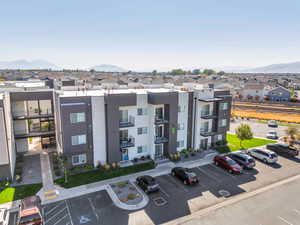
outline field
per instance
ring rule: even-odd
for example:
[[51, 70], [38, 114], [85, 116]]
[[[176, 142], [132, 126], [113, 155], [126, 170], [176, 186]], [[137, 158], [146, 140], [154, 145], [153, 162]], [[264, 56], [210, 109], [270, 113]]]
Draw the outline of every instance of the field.
[[266, 120], [275, 120], [284, 122], [295, 123], [300, 123], [300, 114], [294, 113], [290, 113], [270, 112], [265, 112], [253, 110], [249, 110], [243, 109], [244, 110], [238, 109], [233, 109], [232, 111], [232, 115], [235, 116], [239, 117], [252, 118]]

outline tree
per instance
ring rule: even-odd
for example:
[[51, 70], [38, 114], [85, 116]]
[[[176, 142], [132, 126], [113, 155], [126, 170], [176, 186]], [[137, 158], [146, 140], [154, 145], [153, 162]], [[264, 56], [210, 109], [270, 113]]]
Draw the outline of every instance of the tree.
[[290, 138], [294, 140], [295, 139], [295, 135], [299, 134], [298, 133], [298, 129], [295, 127], [290, 127], [285, 130], [285, 131], [288, 136], [290, 136]]
[[170, 74], [173, 75], [182, 75], [186, 74], [186, 71], [185, 71], [181, 69], [173, 69]]
[[60, 164], [63, 168], [64, 172], [65, 183], [66, 183], [68, 182], [67, 177], [68, 173], [67, 169], [68, 163], [67, 157], [64, 155], [60, 154], [58, 159], [59, 159]]
[[193, 75], [197, 75], [201, 74], [201, 73], [200, 69], [194, 69], [192, 72]]
[[153, 70], [152, 73], [152, 75], [157, 75], [157, 70]]
[[210, 69], [204, 69], [203, 73], [207, 75], [217, 74], [216, 73], [214, 70]]
[[240, 145], [243, 150], [242, 141], [247, 140], [249, 140], [253, 138], [253, 133], [250, 126], [247, 124], [242, 124], [244, 123], [240, 124], [240, 126], [236, 128], [235, 132], [238, 138], [239, 140], [240, 138]]
[[225, 75], [226, 73], [223, 71], [219, 71], [217, 74], [221, 76]]

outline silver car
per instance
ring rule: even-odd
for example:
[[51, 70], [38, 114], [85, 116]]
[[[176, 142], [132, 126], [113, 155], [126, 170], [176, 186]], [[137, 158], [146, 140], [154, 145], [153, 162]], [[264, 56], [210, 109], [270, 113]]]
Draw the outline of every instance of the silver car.
[[250, 149], [249, 151], [248, 149], [248, 154], [254, 157], [255, 158], [259, 159], [266, 163], [276, 163], [278, 161], [278, 157], [277, 154], [269, 150], [263, 149]]

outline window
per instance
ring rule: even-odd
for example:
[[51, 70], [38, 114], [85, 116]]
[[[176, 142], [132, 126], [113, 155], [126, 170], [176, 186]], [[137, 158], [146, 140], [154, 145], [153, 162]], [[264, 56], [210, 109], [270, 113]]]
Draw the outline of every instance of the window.
[[177, 141], [177, 148], [183, 148], [184, 146], [184, 141]]
[[70, 120], [72, 124], [76, 123], [85, 122], [85, 112], [81, 112], [79, 113], [70, 113]]
[[81, 155], [76, 155], [72, 156], [72, 165], [78, 165], [85, 164], [87, 160], [86, 158], [86, 154], [79, 154]]
[[217, 135], [217, 141], [222, 141], [223, 139], [223, 135]]
[[137, 115], [141, 116], [149, 114], [148, 113], [148, 109], [146, 108], [138, 108], [137, 111]]
[[220, 106], [221, 110], [227, 110], [228, 108], [228, 102], [222, 102], [224, 103], [220, 103]]
[[184, 123], [180, 123], [182, 124], [178, 124], [178, 130], [184, 130]]
[[128, 110], [121, 110], [119, 111], [120, 113], [120, 122], [128, 122], [129, 121], [128, 116]]
[[227, 125], [227, 119], [223, 119], [219, 121], [219, 127], [226, 127]]
[[204, 115], [209, 115], [210, 113], [210, 106], [211, 105], [207, 104], [203, 106], [201, 113], [204, 117]]
[[185, 112], [185, 106], [178, 105], [178, 112]]
[[138, 154], [142, 153], [146, 153], [147, 151], [147, 146], [138, 146], [137, 148], [137, 152]]
[[77, 136], [73, 136], [71, 137], [72, 145], [77, 145], [86, 144], [86, 135], [75, 135]]
[[146, 127], [141, 127], [137, 129], [138, 135], [145, 134], [147, 134], [148, 130], [148, 128]]

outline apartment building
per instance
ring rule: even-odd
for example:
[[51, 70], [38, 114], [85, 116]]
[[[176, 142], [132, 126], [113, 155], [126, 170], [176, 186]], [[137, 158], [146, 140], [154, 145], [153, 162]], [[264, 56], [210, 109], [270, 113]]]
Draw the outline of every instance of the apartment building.
[[[132, 159], [148, 156], [155, 160], [161, 160], [181, 150], [188, 148], [207, 150], [217, 142], [224, 139], [229, 126], [231, 103], [231, 94], [227, 91], [205, 88], [200, 85], [187, 84], [180, 87], [130, 89], [69, 91], [67, 90], [19, 91], [6, 92], [3, 102], [7, 101], [7, 107], [3, 107], [0, 101], [0, 123], [10, 124], [1, 133], [0, 140], [10, 140], [6, 147], [0, 150], [4, 152], [11, 152], [11, 157], [8, 153], [6, 158], [0, 161], [0, 173], [8, 175], [1, 165], [6, 165], [10, 170], [8, 178], [14, 175], [13, 169], [15, 154], [51, 148], [67, 156], [70, 167], [88, 164], [95, 165], [109, 163], [130, 163]], [[6, 136], [11, 134], [11, 140]], [[5, 117], [1, 120], [2, 113]]]

